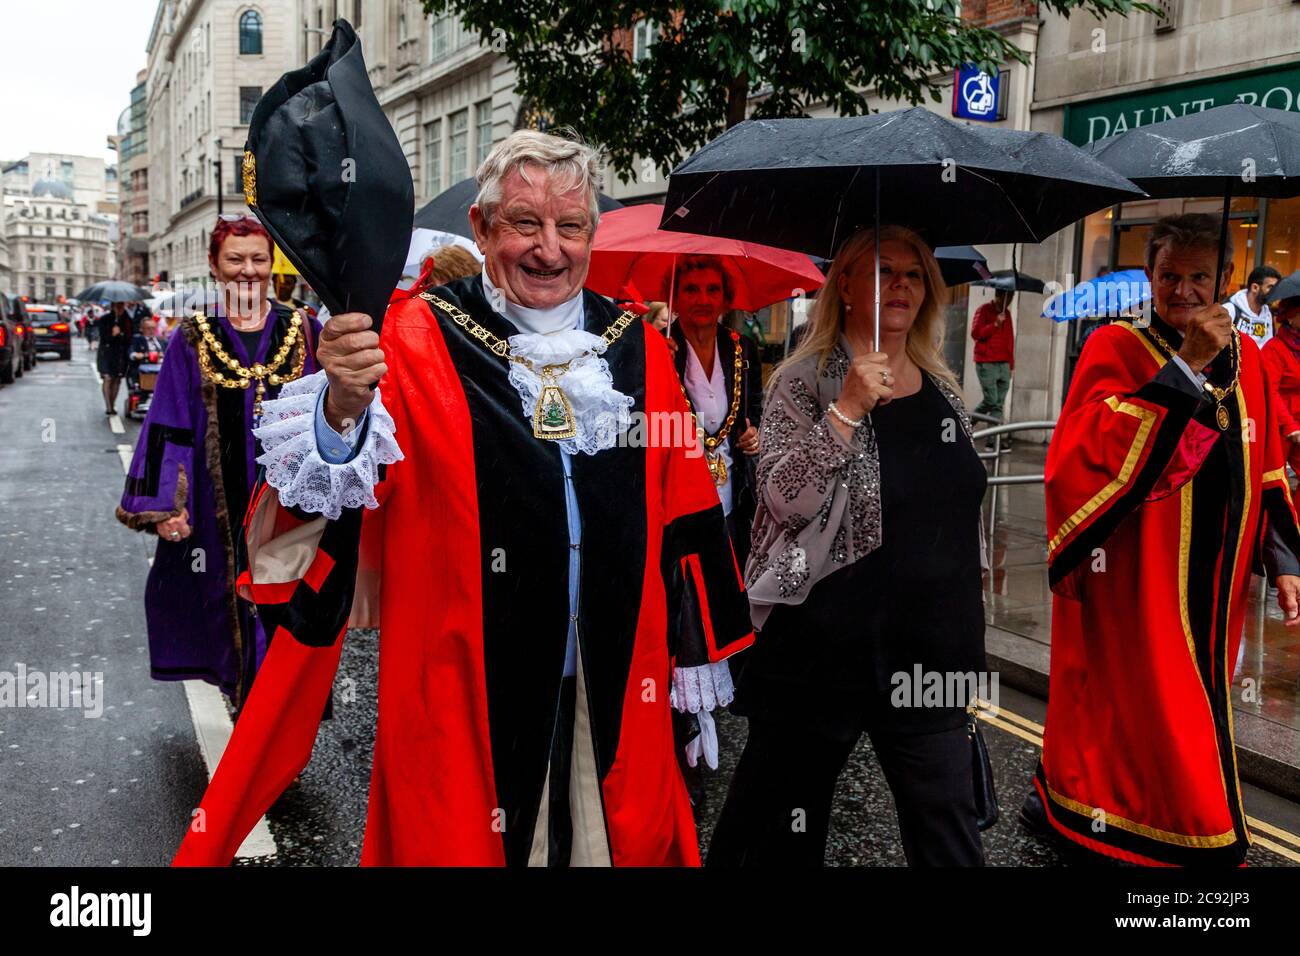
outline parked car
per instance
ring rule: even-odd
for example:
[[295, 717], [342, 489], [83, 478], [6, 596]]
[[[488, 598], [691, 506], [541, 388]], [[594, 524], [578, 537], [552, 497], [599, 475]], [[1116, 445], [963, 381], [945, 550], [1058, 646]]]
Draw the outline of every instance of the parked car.
[[18, 326], [17, 331], [22, 343], [22, 371], [32, 370], [36, 364], [37, 346], [34, 333], [22, 299], [15, 296], [10, 298], [9, 303], [13, 309]]
[[22, 340], [18, 331], [20, 327], [13, 306], [6, 297], [0, 295], [0, 384], [12, 384], [22, 373]]
[[24, 306], [31, 325], [37, 352], [57, 352], [63, 360], [70, 360], [72, 355], [72, 335], [70, 318], [60, 313], [60, 307], [56, 305], [27, 302]]

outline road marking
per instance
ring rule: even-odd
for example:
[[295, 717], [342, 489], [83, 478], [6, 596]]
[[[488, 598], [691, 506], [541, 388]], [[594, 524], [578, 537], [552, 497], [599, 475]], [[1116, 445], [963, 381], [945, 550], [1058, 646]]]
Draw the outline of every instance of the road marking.
[[125, 430], [124, 425], [119, 415], [115, 414], [109, 418], [109, 424], [113, 433], [118, 434], [124, 434]]
[[[215, 687], [202, 681], [188, 680], [182, 682], [192, 721], [210, 782], [233, 732], [233, 726], [221, 694]], [[272, 857], [277, 854], [277, 848], [264, 815], [252, 829], [236, 853], [236, 858]], [[118, 444], [116, 448], [125, 474], [129, 474], [133, 451], [131, 444]], [[114, 415], [112, 420], [117, 422], [116, 432], [122, 430], [120, 419]], [[147, 559], [152, 568], [153, 557]]]
[[[1042, 726], [1003, 707], [993, 708], [990, 702], [977, 698], [976, 703], [980, 720], [1042, 748]], [[1300, 836], [1254, 817], [1246, 816], [1245, 820], [1252, 831], [1252, 842], [1300, 865], [1300, 853], [1262, 835], [1268, 834], [1300, 849]], [[1033, 733], [1024, 728], [1037, 728], [1039, 732]]]
[[1298, 853], [1255, 833], [1251, 835], [1254, 843], [1296, 863], [1300, 864], [1300, 853]]
[[[221, 757], [230, 740], [233, 729], [222, 695], [214, 686], [198, 680], [183, 681], [196, 734], [210, 779], [215, 773]], [[265, 817], [261, 817], [234, 855], [239, 858], [276, 856], [277, 848]]]

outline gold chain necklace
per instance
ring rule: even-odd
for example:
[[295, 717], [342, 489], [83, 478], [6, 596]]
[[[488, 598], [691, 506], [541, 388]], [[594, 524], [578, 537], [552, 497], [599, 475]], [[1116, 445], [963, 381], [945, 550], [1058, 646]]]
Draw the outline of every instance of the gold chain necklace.
[[[299, 341], [302, 334], [302, 317], [296, 309], [292, 314], [288, 332], [274, 356], [266, 363], [257, 363], [247, 369], [229, 355], [210, 327], [207, 317], [199, 311], [192, 316], [201, 336], [197, 347], [199, 368], [204, 379], [220, 387], [246, 389], [256, 382], [256, 391], [253, 412], [255, 425], [260, 422], [262, 404], [267, 384], [278, 386], [301, 377], [305, 359], [305, 349], [298, 348], [291, 367], [286, 371], [290, 352]], [[234, 376], [228, 377], [212, 365], [214, 355]]]
[[[1240, 354], [1239, 333], [1234, 326], [1230, 344], [1233, 367], [1233, 379], [1227, 386], [1221, 388], [1213, 385], [1207, 378], [1204, 384], [1205, 390], [1211, 394], [1216, 404], [1215, 421], [1221, 431], [1226, 431], [1230, 423], [1230, 415], [1222, 403], [1229, 395], [1234, 393], [1239, 382], [1240, 364]], [[1167, 354], [1171, 360], [1177, 353], [1173, 348], [1153, 326], [1148, 326], [1147, 330]]]
[[[707, 464], [716, 486], [721, 487], [727, 482], [728, 474], [726, 463], [717, 449], [727, 438], [738, 414], [740, 404], [743, 355], [738, 333], [729, 329], [735, 351], [733, 377], [732, 399], [728, 414], [721, 428], [712, 436], [708, 435], [699, 423], [688, 393], [679, 379], [679, 385], [693, 419], [696, 423], [697, 434], [705, 447]], [[688, 342], [685, 347], [691, 348]]]
[[[446, 312], [456, 324], [465, 329], [495, 355], [524, 366], [537, 373], [543, 386], [533, 413], [533, 433], [535, 438], [546, 440], [559, 440], [573, 438], [577, 433], [576, 421], [568, 397], [557, 381], [579, 357], [590, 354], [597, 354], [594, 349], [589, 349], [563, 363], [538, 366], [532, 360], [511, 352], [507, 341], [495, 335], [462, 310], [437, 296], [425, 291], [419, 296]], [[632, 311], [624, 311], [600, 336], [609, 347], [637, 320]]]

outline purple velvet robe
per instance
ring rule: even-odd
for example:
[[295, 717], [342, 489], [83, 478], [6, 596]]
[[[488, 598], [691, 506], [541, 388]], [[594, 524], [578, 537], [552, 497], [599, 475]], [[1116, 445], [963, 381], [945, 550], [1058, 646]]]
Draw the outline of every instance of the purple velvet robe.
[[[251, 432], [256, 389], [228, 390], [202, 379], [195, 346], [201, 336], [192, 318], [183, 319], [170, 336], [150, 409], [138, 439], [117, 516], [128, 527], [156, 534], [155, 525], [187, 508], [192, 535], [179, 541], [159, 540], [144, 591], [152, 676], [159, 680], [202, 679], [217, 686], [240, 707], [266, 652], [267, 638], [250, 605], [235, 596], [235, 547], [244, 514], [231, 512], [247, 499], [256, 477], [260, 450]], [[255, 357], [248, 355], [242, 340], [223, 315], [209, 320], [211, 328], [221, 327], [228, 353], [246, 368], [271, 358], [287, 333], [291, 311], [277, 305], [264, 327]], [[287, 364], [292, 368], [298, 350], [305, 348], [303, 375], [316, 371], [315, 348], [319, 326], [302, 313], [307, 342], [296, 344]], [[264, 400], [275, 396], [280, 389], [268, 385]], [[224, 369], [214, 356], [214, 368]]]

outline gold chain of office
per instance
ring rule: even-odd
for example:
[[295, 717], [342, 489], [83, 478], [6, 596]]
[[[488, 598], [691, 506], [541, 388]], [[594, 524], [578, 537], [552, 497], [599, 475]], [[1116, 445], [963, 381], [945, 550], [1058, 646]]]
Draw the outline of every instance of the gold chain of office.
[[696, 423], [697, 432], [706, 450], [706, 461], [716, 485], [720, 487], [726, 483], [728, 476], [726, 463], [717, 449], [727, 438], [739, 413], [743, 364], [743, 351], [738, 333], [731, 329], [731, 335], [735, 351], [733, 375], [733, 393], [728, 415], [720, 429], [713, 435], [708, 435], [699, 423], [689, 395], [679, 379], [679, 385], [693, 419]]
[[[1211, 394], [1216, 404], [1215, 421], [1221, 431], [1226, 431], [1230, 424], [1230, 415], [1222, 403], [1229, 395], [1234, 393], [1238, 385], [1240, 373], [1240, 343], [1238, 330], [1233, 327], [1230, 342], [1233, 370], [1233, 380], [1225, 387], [1216, 387], [1207, 379], [1204, 384], [1205, 390]], [[1177, 354], [1171, 344], [1152, 326], [1146, 329], [1171, 359]]]
[[[291, 360], [290, 354], [302, 338], [302, 320], [300, 312], [296, 310], [291, 315], [288, 332], [279, 348], [267, 363], [256, 363], [247, 369], [229, 354], [213, 332], [205, 315], [197, 312], [193, 318], [201, 336], [197, 346], [199, 368], [204, 380], [221, 387], [246, 389], [255, 384], [256, 390], [253, 412], [255, 422], [260, 420], [262, 403], [267, 385], [278, 386], [300, 378], [304, 367], [306, 348], [298, 348]], [[215, 367], [212, 360], [213, 356], [233, 374], [231, 378]], [[275, 312], [268, 314], [268, 321], [275, 321]]]
[[[428, 292], [422, 292], [420, 297], [445, 312], [452, 320], [485, 346], [492, 353], [511, 362], [523, 365], [536, 373], [543, 384], [533, 415], [533, 433], [536, 438], [546, 440], [559, 440], [577, 437], [576, 422], [569, 399], [559, 384], [559, 379], [577, 359], [589, 354], [599, 354], [592, 348], [565, 362], [539, 366], [531, 360], [511, 352], [507, 341], [495, 335], [462, 310], [443, 299]], [[634, 312], [624, 311], [600, 336], [609, 347], [637, 320]]]

